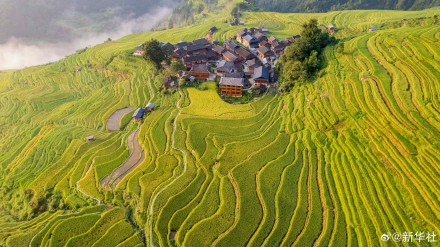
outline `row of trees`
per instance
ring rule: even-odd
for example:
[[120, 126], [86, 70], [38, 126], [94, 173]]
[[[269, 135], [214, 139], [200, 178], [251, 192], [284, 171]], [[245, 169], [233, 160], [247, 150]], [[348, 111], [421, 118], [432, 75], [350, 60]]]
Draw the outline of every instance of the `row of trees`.
[[314, 76], [317, 71], [321, 68], [323, 58], [322, 53], [323, 49], [328, 45], [335, 42], [335, 39], [326, 32], [324, 32], [318, 27], [318, 23], [316, 19], [313, 19], [302, 25], [303, 29], [301, 33], [301, 38], [297, 39], [291, 46], [287, 47], [284, 54], [279, 58], [278, 69], [283, 88], [289, 91], [296, 81], [304, 81], [309, 79]]

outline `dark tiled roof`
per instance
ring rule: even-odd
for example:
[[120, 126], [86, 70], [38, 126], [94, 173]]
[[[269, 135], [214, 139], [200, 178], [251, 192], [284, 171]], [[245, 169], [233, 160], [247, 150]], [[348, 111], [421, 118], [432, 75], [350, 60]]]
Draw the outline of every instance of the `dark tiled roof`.
[[220, 55], [226, 50], [224, 47], [216, 45], [215, 44], [212, 48], [213, 51]]
[[196, 64], [192, 67], [191, 71], [194, 72], [198, 72], [202, 73], [205, 72], [209, 73], [209, 69], [208, 65], [204, 64]]
[[178, 49], [174, 51], [174, 55], [181, 57], [185, 56], [186, 54], [186, 50], [182, 48], [178, 48]]
[[263, 66], [261, 66], [254, 69], [254, 74], [252, 78], [255, 79], [263, 79], [268, 80], [269, 78], [269, 71]]
[[223, 77], [236, 78], [244, 78], [244, 73], [242, 72], [232, 72], [228, 73], [225, 73], [225, 76]]
[[167, 49], [168, 50], [172, 52], [174, 50], [174, 46], [170, 43], [166, 42], [168, 43], [163, 44], [162, 47]]
[[265, 46], [262, 46], [258, 48], [258, 51], [263, 54], [266, 54], [271, 52], [270, 49]]
[[239, 31], [238, 30], [237, 35], [241, 36], [245, 36], [246, 35], [248, 30], [247, 29], [243, 29]]
[[199, 50], [206, 49], [205, 45], [199, 44], [190, 44], [192, 45], [188, 45], [186, 49], [189, 52], [195, 51]]
[[268, 40], [270, 42], [274, 42], [278, 40], [273, 36], [269, 37]]
[[226, 45], [227, 48], [231, 50], [235, 50], [239, 48], [240, 46], [233, 42], [228, 42]]
[[236, 53], [241, 57], [247, 60], [250, 59], [254, 58], [255, 57], [252, 53], [245, 49], [241, 47], [240, 48], [236, 50]]
[[184, 41], [182, 41], [178, 42], [175, 46], [176, 50], [178, 48], [182, 48], [189, 45], [188, 44], [188, 43]]
[[201, 45], [205, 46], [210, 44], [209, 41], [204, 38], [200, 38], [202, 39], [194, 40], [192, 43], [192, 44], [197, 45]]
[[254, 68], [258, 66], [260, 66], [261, 63], [260, 62], [258, 59], [254, 58], [255, 59], [248, 60], [246, 63], [247, 66], [250, 67], [254, 67]]
[[242, 38], [245, 40], [249, 42], [250, 43], [254, 42], [258, 42], [258, 40], [254, 37], [250, 35], [246, 35]]
[[206, 53], [206, 57], [209, 59], [217, 60], [218, 56], [219, 55], [215, 52], [211, 50], [208, 50]]
[[229, 62], [225, 60], [220, 60], [222, 61], [219, 61], [217, 65], [217, 69], [226, 69], [231, 70], [233, 68], [234, 64]]
[[264, 46], [269, 47], [271, 46], [268, 42], [263, 40], [263, 42], [262, 40], [259, 44], [260, 47]]
[[225, 51], [227, 52], [223, 53], [223, 56], [228, 59], [228, 60], [233, 62], [237, 60], [238, 58], [238, 57], [229, 51]]
[[208, 60], [206, 59], [208, 58], [204, 55], [195, 55], [193, 56], [188, 56], [183, 58], [185, 64], [186, 63], [195, 62], [200, 62]]
[[219, 85], [225, 85], [234, 86], [238, 86], [242, 87], [244, 83], [244, 79], [242, 78], [236, 78], [226, 77], [222, 77], [220, 81]]
[[259, 32], [257, 32], [254, 34], [255, 38], [259, 39], [263, 39], [261, 38], [266, 37], [263, 33]]
[[144, 110], [145, 112], [144, 108], [138, 108], [134, 113], [132, 117], [143, 118], [144, 114]]

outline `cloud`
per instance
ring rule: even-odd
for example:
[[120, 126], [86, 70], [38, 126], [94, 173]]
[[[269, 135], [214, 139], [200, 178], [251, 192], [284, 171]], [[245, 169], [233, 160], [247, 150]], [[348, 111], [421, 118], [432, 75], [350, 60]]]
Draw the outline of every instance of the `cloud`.
[[116, 22], [121, 23], [111, 31], [96, 33], [86, 33], [75, 39], [69, 42], [47, 42], [37, 41], [32, 44], [27, 43], [20, 39], [12, 37], [5, 43], [0, 45], [0, 70], [12, 69], [16, 69], [43, 64], [56, 61], [61, 59], [68, 55], [73, 53], [77, 50], [88, 46], [92, 46], [103, 42], [108, 38], [117, 39], [130, 34], [150, 30], [171, 14], [172, 8], [160, 7], [149, 13], [139, 17], [126, 20], [121, 18]]

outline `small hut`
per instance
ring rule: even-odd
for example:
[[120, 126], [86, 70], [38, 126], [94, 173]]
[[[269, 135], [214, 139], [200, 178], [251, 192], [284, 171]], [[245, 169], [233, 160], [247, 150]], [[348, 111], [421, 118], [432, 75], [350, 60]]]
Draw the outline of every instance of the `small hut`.
[[134, 112], [133, 116], [132, 116], [135, 121], [142, 121], [144, 116], [145, 110], [144, 108], [139, 108]]
[[90, 142], [90, 141], [94, 141], [95, 139], [96, 138], [92, 135], [89, 136], [88, 137], [87, 135], [86, 140]]
[[151, 102], [150, 102], [146, 105], [145, 110], [149, 111], [153, 111], [155, 107], [155, 104]]

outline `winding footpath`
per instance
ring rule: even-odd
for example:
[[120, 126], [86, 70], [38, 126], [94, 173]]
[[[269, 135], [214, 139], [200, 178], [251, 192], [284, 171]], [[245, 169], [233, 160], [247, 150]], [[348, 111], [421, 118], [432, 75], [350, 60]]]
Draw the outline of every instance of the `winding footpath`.
[[178, 112], [174, 120], [173, 125], [173, 132], [171, 138], [171, 148], [181, 153], [183, 157], [183, 162], [184, 168], [181, 174], [180, 174], [171, 182], [167, 184], [158, 191], [154, 193], [154, 195], [152, 198], [150, 203], [148, 216], [147, 221], [148, 228], [149, 246], [150, 246], [154, 247], [153, 238], [153, 231], [152, 220], [154, 213], [154, 205], [159, 195], [173, 184], [186, 173], [187, 169], [187, 154], [181, 149], [175, 146], [175, 135], [177, 127], [177, 120], [181, 114], [181, 109], [180, 104], [183, 98], [181, 91], [179, 89], [179, 94], [180, 96], [178, 102], [176, 103], [176, 107]]
[[[76, 189], [82, 194], [86, 197], [90, 198], [97, 201], [99, 206], [100, 203], [101, 205], [101, 200], [100, 200], [97, 198], [93, 196], [88, 194], [81, 189], [78, 184], [79, 181], [78, 180], [75, 184]], [[95, 159], [93, 159], [90, 165], [88, 170], [92, 169], [92, 167], [95, 161]]]
[[116, 169], [109, 175], [103, 178], [100, 182], [101, 186], [114, 188], [127, 174], [135, 169], [139, 165], [143, 162], [145, 158], [145, 154], [142, 148], [139, 143], [138, 137], [139, 133], [139, 128], [132, 133], [128, 136], [127, 140], [127, 144], [129, 148], [129, 156], [127, 160], [120, 166]]
[[109, 118], [106, 123], [107, 126], [107, 130], [112, 131], [116, 131], [120, 130], [120, 121], [124, 115], [125, 115], [133, 110], [134, 110], [134, 108], [130, 106], [131, 107], [127, 107], [120, 109], [116, 110]]

